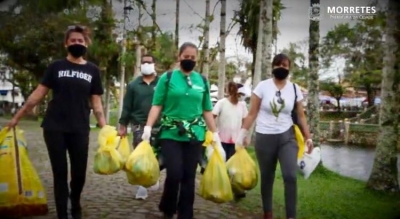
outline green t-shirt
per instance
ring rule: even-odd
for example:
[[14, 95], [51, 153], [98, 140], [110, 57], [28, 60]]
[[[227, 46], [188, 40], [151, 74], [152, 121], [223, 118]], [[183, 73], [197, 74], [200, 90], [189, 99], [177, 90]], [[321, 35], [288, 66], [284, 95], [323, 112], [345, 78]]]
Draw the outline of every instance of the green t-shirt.
[[[203, 76], [197, 72], [193, 72], [188, 76], [179, 70], [173, 70], [169, 83], [169, 87], [167, 87], [167, 73], [164, 73], [159, 79], [153, 98], [152, 105], [163, 106], [162, 115], [171, 118], [171, 119], [191, 121], [202, 116], [204, 111], [212, 111], [212, 106], [209, 89], [209, 83], [204, 84]], [[163, 139], [170, 139], [178, 141], [189, 141], [189, 137], [185, 135], [179, 137], [177, 129], [167, 129], [162, 131], [160, 138]], [[204, 127], [193, 125], [192, 129], [194, 133], [199, 141], [204, 141], [206, 128]], [[191, 87], [188, 82], [188, 77], [190, 77]]]

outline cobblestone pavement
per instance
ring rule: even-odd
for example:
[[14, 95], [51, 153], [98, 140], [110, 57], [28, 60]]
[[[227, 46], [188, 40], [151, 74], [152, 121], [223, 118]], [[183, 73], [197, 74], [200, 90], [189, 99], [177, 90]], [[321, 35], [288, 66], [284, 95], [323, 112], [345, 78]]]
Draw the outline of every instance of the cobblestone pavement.
[[[106, 176], [98, 175], [93, 172], [93, 161], [94, 155], [97, 145], [97, 131], [91, 133], [90, 153], [86, 183], [82, 197], [82, 205], [84, 209], [84, 219], [151, 219], [162, 218], [158, 210], [158, 205], [163, 187], [163, 181], [165, 177], [165, 171], [162, 172], [160, 187], [159, 191], [149, 191], [149, 197], [144, 201], [139, 201], [134, 199], [137, 187], [129, 184], [126, 179], [125, 174], [121, 172], [114, 175]], [[30, 218], [32, 219], [54, 219], [56, 218], [53, 194], [53, 184], [51, 168], [46, 149], [44, 143], [41, 130], [37, 122], [33, 122], [24, 121], [19, 125], [25, 132], [25, 136], [28, 142], [29, 154], [32, 162], [38, 172], [47, 191], [50, 213], [46, 216]], [[197, 195], [195, 203], [195, 219], [211, 219], [216, 218], [223, 219], [227, 218], [232, 219], [239, 218], [243, 219], [260, 218], [255, 216], [251, 213], [243, 211], [238, 211], [234, 205], [230, 204], [216, 204], [205, 200]], [[5, 120], [1, 118], [0, 123], [4, 126]]]

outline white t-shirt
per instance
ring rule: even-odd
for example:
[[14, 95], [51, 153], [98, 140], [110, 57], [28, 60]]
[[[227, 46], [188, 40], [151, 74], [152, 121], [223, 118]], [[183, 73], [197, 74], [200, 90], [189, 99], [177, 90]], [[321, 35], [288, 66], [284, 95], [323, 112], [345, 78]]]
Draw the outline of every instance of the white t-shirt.
[[[303, 96], [299, 87], [295, 85], [296, 89], [296, 94], [292, 82], [287, 81], [286, 85], [280, 90], [280, 96], [283, 101], [284, 99], [284, 104], [278, 103], [279, 98], [277, 94], [279, 90], [276, 86], [272, 79], [266, 79], [268, 80], [261, 81], [256, 87], [253, 92], [256, 95], [261, 99], [261, 103], [259, 112], [256, 121], [256, 126], [255, 128], [256, 132], [263, 134], [279, 134], [284, 132], [288, 130], [293, 125], [293, 121], [291, 115], [294, 105], [295, 99], [295, 95], [297, 94], [297, 98], [296, 102], [303, 101]], [[274, 115], [274, 111], [276, 115], [278, 116]]]
[[237, 137], [241, 129], [242, 123], [242, 119], [246, 117], [248, 113], [248, 111], [245, 101], [239, 101], [236, 105], [231, 103], [228, 98], [223, 98], [216, 103], [213, 110], [213, 114], [217, 116], [217, 126], [221, 142], [228, 143], [235, 143]]

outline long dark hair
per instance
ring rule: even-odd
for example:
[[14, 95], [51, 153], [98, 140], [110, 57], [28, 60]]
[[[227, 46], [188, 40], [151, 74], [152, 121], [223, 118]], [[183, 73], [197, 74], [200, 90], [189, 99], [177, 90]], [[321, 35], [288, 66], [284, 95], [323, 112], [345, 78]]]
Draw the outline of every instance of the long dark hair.
[[238, 84], [234, 82], [229, 82], [228, 85], [228, 93], [230, 97], [231, 101], [233, 104], [237, 104], [239, 101], [239, 96], [238, 89], [243, 86], [242, 84]]

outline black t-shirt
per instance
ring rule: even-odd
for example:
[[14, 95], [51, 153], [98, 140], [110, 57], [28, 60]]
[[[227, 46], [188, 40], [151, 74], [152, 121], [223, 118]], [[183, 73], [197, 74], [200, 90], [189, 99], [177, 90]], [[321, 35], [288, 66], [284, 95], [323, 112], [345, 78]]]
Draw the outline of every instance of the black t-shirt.
[[88, 62], [85, 64], [78, 64], [70, 62], [66, 59], [58, 60], [49, 65], [41, 84], [51, 89], [53, 93], [52, 100], [49, 102], [45, 117], [42, 124], [42, 127], [47, 130], [66, 132], [87, 132], [91, 129], [89, 125], [90, 111], [89, 103], [91, 95], [101, 95], [104, 93], [101, 81], [99, 68], [95, 64]]

